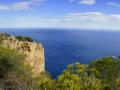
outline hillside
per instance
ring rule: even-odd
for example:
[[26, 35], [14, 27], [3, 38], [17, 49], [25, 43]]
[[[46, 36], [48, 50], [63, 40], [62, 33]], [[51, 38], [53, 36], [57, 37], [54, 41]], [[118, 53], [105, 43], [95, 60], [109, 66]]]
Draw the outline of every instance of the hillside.
[[35, 75], [39, 74], [40, 72], [45, 71], [45, 60], [44, 53], [44, 49], [42, 45], [42, 44], [34, 42], [35, 41], [31, 41], [33, 40], [27, 37], [26, 37], [18, 36], [20, 37], [11, 36], [7, 34], [3, 33], [0, 33], [0, 44], [2, 47], [12, 49], [18, 51], [18, 52], [26, 55], [25, 63], [26, 63], [33, 67], [33, 71]]

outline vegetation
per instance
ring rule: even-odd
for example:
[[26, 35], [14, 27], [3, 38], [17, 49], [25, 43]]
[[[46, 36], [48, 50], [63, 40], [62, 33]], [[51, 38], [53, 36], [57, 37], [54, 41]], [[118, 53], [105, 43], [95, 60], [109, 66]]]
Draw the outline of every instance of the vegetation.
[[14, 38], [18, 39], [20, 41], [26, 41], [33, 42], [33, 39], [29, 37], [18, 36]]
[[[39, 76], [33, 77], [34, 76], [32, 72], [32, 67], [24, 63], [26, 56], [23, 54], [18, 53], [17, 51], [6, 48], [0, 47], [0, 89], [3, 90], [120, 90], [120, 58], [110, 57], [101, 58], [94, 61], [87, 65], [82, 64], [78, 63], [73, 64], [69, 65], [68, 66], [62, 73], [62, 74], [57, 77], [59, 78], [53, 79], [52, 79], [50, 74], [46, 72], [41, 72]], [[16, 38], [23, 41], [34, 41], [31, 39], [26, 37], [20, 37], [22, 36], [16, 37]]]
[[24, 85], [28, 83], [29, 81], [30, 83], [30, 79], [32, 79], [31, 75], [32, 75], [31, 69], [33, 69], [29, 66], [24, 64], [25, 56], [25, 55], [20, 54], [14, 50], [11, 50], [6, 48], [0, 47], [0, 84], [3, 84], [3, 86], [11, 85], [15, 85], [18, 86], [18, 84]]
[[[30, 37], [29, 37], [18, 36], [14, 37], [20, 41], [26, 41], [33, 42], [34, 40]], [[5, 33], [0, 33], [0, 42], [4, 40], [7, 40], [9, 37], [9, 40], [11, 36], [9, 34]]]
[[36, 82], [37, 88], [39, 88], [41, 90], [120, 90], [120, 69], [119, 71], [120, 65], [120, 59], [118, 58], [116, 59], [112, 57], [105, 57], [107, 58], [102, 58], [94, 61], [88, 65], [84, 65], [79, 63], [72, 64], [68, 66], [66, 70], [64, 70], [62, 74], [55, 80], [53, 80], [48, 76], [50, 75], [43, 75], [41, 76], [34, 80], [35, 82], [37, 79], [37, 84]]
[[31, 69], [33, 69], [29, 66], [24, 64], [25, 55], [22, 55], [13, 50], [12, 50], [5, 48], [0, 47], [0, 83], [5, 86], [14, 86], [12, 85], [18, 86], [7, 90], [20, 90], [16, 87], [21, 86], [18, 88], [21, 88], [23, 90], [120, 90], [120, 69], [119, 71], [120, 65], [120, 59], [118, 58], [116, 59], [112, 57], [102, 58], [94, 61], [88, 65], [84, 65], [79, 63], [72, 64], [68, 66], [66, 70], [63, 71], [63, 72], [57, 79], [53, 80], [49, 74], [45, 72], [43, 72], [39, 75], [36, 77], [32, 77], [32, 73]]

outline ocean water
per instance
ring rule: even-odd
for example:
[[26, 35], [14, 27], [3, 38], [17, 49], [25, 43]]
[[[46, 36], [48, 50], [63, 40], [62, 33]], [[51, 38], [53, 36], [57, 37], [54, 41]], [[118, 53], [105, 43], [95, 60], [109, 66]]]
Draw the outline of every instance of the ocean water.
[[47, 71], [55, 78], [62, 73], [62, 72], [67, 66], [68, 65], [72, 63], [79, 62], [82, 64], [87, 64], [96, 59], [108, 56], [120, 56], [120, 32], [118, 31], [105, 31], [99, 30], [101, 31], [87, 30], [77, 30], [55, 29], [0, 29], [0, 32], [6, 32], [10, 34], [15, 35], [29, 36], [33, 38], [34, 40], [43, 44], [45, 51], [45, 66]]

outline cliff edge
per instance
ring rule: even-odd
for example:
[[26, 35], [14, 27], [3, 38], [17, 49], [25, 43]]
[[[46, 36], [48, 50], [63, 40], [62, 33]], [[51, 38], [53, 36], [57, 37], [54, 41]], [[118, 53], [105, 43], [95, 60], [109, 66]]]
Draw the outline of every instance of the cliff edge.
[[17, 50], [17, 51], [26, 55], [26, 58], [25, 63], [26, 63], [33, 67], [33, 72], [36, 76], [37, 75], [40, 73], [45, 71], [45, 60], [44, 53], [44, 49], [42, 45], [42, 44], [34, 42], [26, 41], [22, 41], [18, 40], [15, 36], [10, 36], [6, 34], [2, 33], [0, 33], [0, 45], [6, 48], [11, 48], [9, 49]]

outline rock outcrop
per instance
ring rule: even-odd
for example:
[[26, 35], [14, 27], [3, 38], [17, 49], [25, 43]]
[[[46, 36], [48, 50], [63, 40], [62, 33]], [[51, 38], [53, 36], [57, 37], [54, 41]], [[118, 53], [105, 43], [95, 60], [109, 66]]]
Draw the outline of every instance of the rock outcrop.
[[5, 36], [4, 34], [0, 34], [0, 37], [4, 38], [6, 38], [1, 40], [1, 45], [4, 47], [16, 50], [21, 53], [25, 54], [26, 55], [26, 59], [25, 62], [31, 66], [33, 67], [33, 73], [36, 75], [43, 71], [45, 71], [45, 62], [44, 53], [44, 49], [42, 45], [42, 44], [37, 43], [35, 42], [21, 41], [20, 41], [13, 36]]

